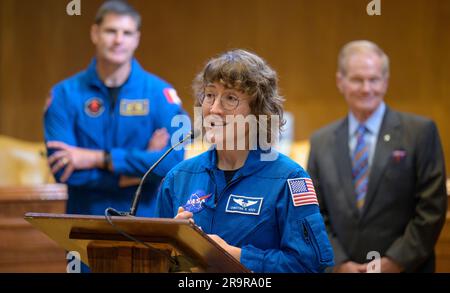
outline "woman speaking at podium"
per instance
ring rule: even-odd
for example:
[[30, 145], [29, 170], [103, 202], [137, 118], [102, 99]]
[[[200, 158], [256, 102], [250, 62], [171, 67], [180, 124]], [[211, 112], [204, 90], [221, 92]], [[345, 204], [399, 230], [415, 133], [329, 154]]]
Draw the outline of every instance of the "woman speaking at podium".
[[298, 164], [272, 149], [283, 123], [283, 99], [278, 93], [276, 72], [259, 56], [244, 50], [232, 50], [210, 60], [196, 78], [193, 85], [197, 100], [196, 104], [201, 107], [204, 137], [212, 146], [209, 150], [195, 157], [180, 163], [167, 174], [158, 194], [156, 215], [163, 218], [193, 219], [196, 224], [230, 254], [253, 272], [323, 272], [326, 267], [333, 265], [333, 253], [327, 235], [312, 181], [306, 171]]

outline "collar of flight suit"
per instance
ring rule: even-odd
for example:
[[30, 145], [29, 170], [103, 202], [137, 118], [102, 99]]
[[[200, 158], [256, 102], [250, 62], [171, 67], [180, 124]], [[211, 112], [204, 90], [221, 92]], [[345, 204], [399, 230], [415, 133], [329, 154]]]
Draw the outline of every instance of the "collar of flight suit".
[[[124, 90], [131, 89], [135, 87], [137, 83], [139, 83], [143, 75], [144, 70], [139, 63], [134, 57], [131, 61], [131, 69], [130, 74], [125, 82], [121, 87], [123, 91]], [[98, 89], [107, 88], [103, 82], [99, 77], [96, 67], [97, 63], [97, 59], [93, 58], [87, 69], [86, 74], [88, 84], [95, 87], [100, 88]]]
[[[238, 177], [251, 175], [257, 172], [272, 161], [264, 161], [261, 159], [263, 154], [268, 153], [276, 150], [270, 149], [266, 151], [259, 148], [254, 150], [250, 150], [247, 158], [243, 166], [238, 170], [236, 175], [240, 176]], [[203, 162], [203, 167], [207, 170], [213, 171], [218, 170], [217, 165], [218, 159], [217, 152], [215, 146], [212, 146], [207, 152], [207, 157], [208, 159]]]

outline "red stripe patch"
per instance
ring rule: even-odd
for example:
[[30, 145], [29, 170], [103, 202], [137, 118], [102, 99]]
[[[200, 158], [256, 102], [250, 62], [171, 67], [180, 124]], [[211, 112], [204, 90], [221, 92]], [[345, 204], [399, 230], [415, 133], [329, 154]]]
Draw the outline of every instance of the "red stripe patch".
[[171, 104], [175, 104], [180, 105], [181, 103], [181, 99], [179, 98], [177, 93], [175, 89], [171, 88], [165, 88], [163, 91], [164, 95], [169, 103]]

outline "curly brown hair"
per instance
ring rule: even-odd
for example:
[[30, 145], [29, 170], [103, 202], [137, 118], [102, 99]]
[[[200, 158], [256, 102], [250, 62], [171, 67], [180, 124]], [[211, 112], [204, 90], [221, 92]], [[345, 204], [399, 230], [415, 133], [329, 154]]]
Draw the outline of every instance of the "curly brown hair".
[[279, 132], [285, 123], [283, 116], [283, 103], [285, 99], [278, 93], [278, 80], [276, 72], [269, 66], [265, 60], [255, 54], [245, 50], [240, 49], [236, 49], [224, 53], [216, 57], [209, 60], [203, 69], [195, 78], [193, 84], [193, 88], [196, 99], [195, 106], [200, 106], [205, 94], [205, 87], [209, 84], [216, 82], [220, 83], [225, 87], [231, 89], [235, 89], [249, 95], [252, 99], [250, 106], [252, 113], [259, 119], [259, 115], [265, 115], [268, 117], [267, 126], [267, 132], [269, 139], [271, 136], [271, 115], [278, 115], [280, 123]]

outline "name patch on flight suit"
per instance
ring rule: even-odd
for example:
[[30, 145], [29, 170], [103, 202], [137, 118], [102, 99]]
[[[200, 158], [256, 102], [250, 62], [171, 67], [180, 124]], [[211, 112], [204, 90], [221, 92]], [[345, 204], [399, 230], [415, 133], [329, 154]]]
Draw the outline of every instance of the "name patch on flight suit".
[[144, 116], [148, 114], [149, 112], [149, 100], [147, 99], [132, 100], [126, 99], [122, 99], [120, 103], [120, 114], [123, 116]]
[[85, 112], [88, 116], [93, 117], [95, 118], [100, 116], [103, 112], [104, 110], [104, 106], [103, 102], [100, 98], [96, 97], [92, 97], [94, 98], [91, 98], [85, 102]]
[[259, 215], [262, 205], [263, 201], [263, 197], [249, 197], [231, 194], [228, 200], [226, 207], [226, 213], [236, 213], [254, 215]]

